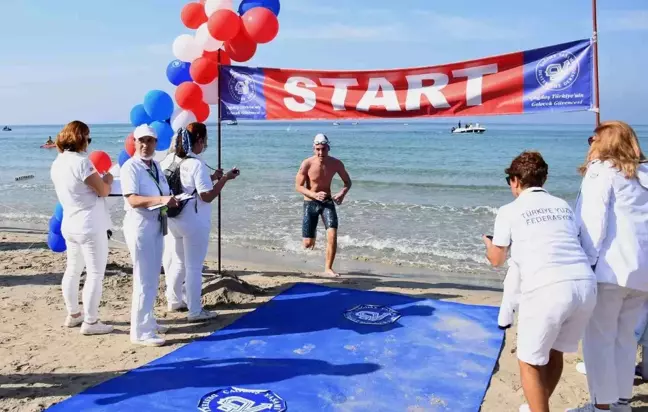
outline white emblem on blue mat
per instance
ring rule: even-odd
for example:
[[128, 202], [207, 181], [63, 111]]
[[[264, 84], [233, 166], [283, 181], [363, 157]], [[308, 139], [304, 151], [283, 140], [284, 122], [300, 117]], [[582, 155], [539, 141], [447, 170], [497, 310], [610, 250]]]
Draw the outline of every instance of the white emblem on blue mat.
[[228, 86], [230, 95], [240, 103], [247, 103], [253, 100], [256, 95], [256, 88], [253, 78], [249, 74], [241, 73], [231, 72], [231, 77]]
[[350, 321], [361, 324], [376, 325], [387, 325], [396, 322], [401, 317], [400, 313], [386, 306], [365, 304], [363, 305], [359, 305], [345, 312], [344, 315]]
[[199, 404], [198, 409], [203, 412], [262, 412], [266, 411], [275, 412], [283, 412], [287, 410], [287, 406], [285, 401], [273, 392], [269, 390], [255, 390], [232, 387], [209, 393], [202, 398]]

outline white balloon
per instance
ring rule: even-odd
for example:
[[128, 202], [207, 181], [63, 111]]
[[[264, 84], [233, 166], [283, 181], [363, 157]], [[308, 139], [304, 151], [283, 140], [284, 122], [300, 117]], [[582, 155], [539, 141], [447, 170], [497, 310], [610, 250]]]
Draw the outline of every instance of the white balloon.
[[216, 11], [222, 9], [228, 9], [233, 10], [233, 0], [207, 0], [205, 3], [205, 12], [208, 18]]
[[120, 167], [118, 163], [114, 164], [113, 164], [109, 170], [109, 173], [115, 178], [119, 178], [120, 174]]
[[196, 118], [193, 112], [179, 108], [177, 108], [174, 112], [171, 117], [171, 125], [175, 133], [177, 133], [178, 129], [187, 127], [191, 123], [196, 122]]
[[173, 52], [175, 57], [180, 60], [186, 62], [191, 62], [201, 56], [203, 51], [196, 41], [194, 37], [188, 34], [183, 34], [176, 38], [173, 44]]
[[217, 78], [212, 82], [205, 85], [199, 85], [203, 92], [203, 101], [208, 104], [213, 105], [218, 104], [218, 83], [219, 79]]
[[163, 160], [164, 160], [168, 153], [165, 149], [164, 151], [155, 151], [155, 153], [153, 159], [159, 163], [160, 162]]
[[195, 36], [196, 42], [203, 50], [208, 51], [216, 51], [223, 46], [224, 42], [213, 38], [209, 32], [207, 23], [203, 23], [197, 30]]

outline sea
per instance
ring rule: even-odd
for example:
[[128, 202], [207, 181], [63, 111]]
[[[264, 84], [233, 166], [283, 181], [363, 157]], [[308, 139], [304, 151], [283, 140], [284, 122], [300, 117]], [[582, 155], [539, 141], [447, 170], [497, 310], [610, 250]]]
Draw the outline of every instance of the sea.
[[[339, 222], [338, 260], [380, 264], [386, 271], [406, 268], [409, 273], [439, 273], [454, 278], [502, 278], [503, 271], [489, 268], [480, 235], [491, 233], [498, 208], [514, 199], [505, 181], [504, 170], [515, 156], [525, 150], [539, 150], [549, 165], [548, 191], [574, 204], [581, 180], [576, 168], [583, 162], [588, 148], [587, 139], [592, 133], [593, 125], [517, 124], [486, 124], [485, 134], [450, 134], [453, 122], [342, 122], [339, 126], [329, 122], [270, 122], [242, 123], [222, 126], [222, 168], [239, 167], [241, 176], [227, 184], [222, 194], [222, 238], [225, 245], [293, 259], [322, 263], [325, 233], [320, 221], [317, 251], [304, 251], [301, 246], [302, 198], [294, 190], [294, 180], [301, 161], [312, 154], [312, 139], [316, 133], [326, 133], [331, 142], [331, 155], [343, 161], [353, 181], [353, 186], [344, 203], [338, 207]], [[13, 126], [11, 132], [0, 132], [1, 174], [0, 221], [46, 228], [57, 200], [49, 174], [50, 165], [57, 155], [56, 150], [39, 148], [49, 136], [56, 137], [61, 125]], [[131, 125], [91, 125], [92, 150], [104, 150], [116, 163]], [[217, 126], [209, 124], [209, 146], [203, 157], [212, 167], [217, 165]], [[113, 222], [119, 229], [124, 215], [119, 197], [111, 207]], [[634, 125], [644, 149], [648, 148], [648, 125]], [[214, 206], [212, 241], [216, 240], [216, 210]], [[16, 176], [33, 175], [31, 179], [15, 181]], [[336, 177], [334, 191], [343, 185]]]

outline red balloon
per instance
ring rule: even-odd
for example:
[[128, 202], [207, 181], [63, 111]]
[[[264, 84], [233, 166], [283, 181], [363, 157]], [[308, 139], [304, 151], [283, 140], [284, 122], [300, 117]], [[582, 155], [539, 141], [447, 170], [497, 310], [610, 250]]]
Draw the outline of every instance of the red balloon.
[[242, 17], [242, 23], [250, 38], [255, 42], [261, 44], [270, 42], [277, 36], [279, 29], [279, 24], [277, 16], [269, 9], [264, 7], [255, 7], [248, 10]]
[[125, 150], [131, 157], [134, 155], [135, 151], [135, 142], [133, 133], [132, 133], [130, 134], [129, 134], [125, 141]]
[[94, 166], [98, 173], [103, 174], [109, 171], [112, 165], [112, 162], [109, 155], [105, 152], [101, 151], [94, 151], [89, 154], [88, 158]]
[[238, 62], [245, 62], [251, 59], [257, 51], [257, 44], [249, 37], [243, 28], [236, 37], [225, 43], [225, 49], [231, 59]]
[[200, 57], [192, 62], [190, 68], [190, 73], [192, 78], [196, 83], [201, 84], [208, 84], [215, 80], [218, 76], [218, 69], [217, 62], [208, 58]]
[[[216, 62], [218, 62], [219, 56], [219, 51], [204, 51], [202, 57], [210, 59]], [[224, 50], [220, 50], [220, 61], [222, 65], [231, 65], [231, 59], [228, 54]]]
[[202, 102], [196, 106], [191, 110], [194, 114], [196, 117], [196, 121], [201, 123], [206, 121], [209, 116], [210, 112], [210, 106], [206, 103]]
[[208, 30], [213, 38], [222, 41], [228, 41], [235, 37], [239, 32], [241, 28], [241, 19], [238, 14], [231, 10], [227, 9], [219, 9], [210, 16], [208, 20]]
[[175, 99], [178, 105], [182, 108], [186, 110], [191, 110], [195, 107], [202, 103], [203, 99], [203, 94], [202, 90], [198, 84], [191, 82], [186, 81], [180, 84], [177, 88], [175, 92]]
[[184, 6], [181, 13], [181, 19], [183, 23], [186, 27], [191, 29], [195, 29], [199, 28], [202, 24], [208, 21], [205, 11], [204, 4], [198, 3], [189, 3]]

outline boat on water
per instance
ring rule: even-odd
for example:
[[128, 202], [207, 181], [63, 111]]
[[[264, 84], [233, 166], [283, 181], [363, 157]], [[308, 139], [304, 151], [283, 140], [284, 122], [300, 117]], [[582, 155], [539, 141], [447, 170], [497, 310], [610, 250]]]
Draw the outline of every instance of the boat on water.
[[352, 126], [353, 124], [354, 126], [360, 124], [357, 122], [352, 122]]
[[3, 131], [12, 131], [12, 129], [10, 127], [6, 126], [4, 126], [2, 130]]
[[227, 125], [231, 126], [238, 125], [238, 122], [236, 120], [233, 120], [226, 122], [226, 126]]
[[334, 126], [338, 126], [341, 124], [337, 122], [334, 122], [333, 124]]
[[451, 129], [451, 133], [455, 134], [474, 133], [481, 134], [485, 132], [486, 131], [485, 127], [482, 126], [478, 123], [473, 124], [469, 124], [462, 126], [460, 122], [458, 126]]
[[56, 147], [55, 143], [50, 143], [52, 144], [44, 144], [40, 146], [40, 148], [47, 149], [55, 148]]

